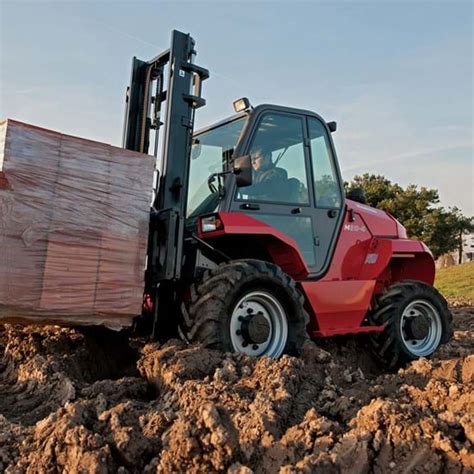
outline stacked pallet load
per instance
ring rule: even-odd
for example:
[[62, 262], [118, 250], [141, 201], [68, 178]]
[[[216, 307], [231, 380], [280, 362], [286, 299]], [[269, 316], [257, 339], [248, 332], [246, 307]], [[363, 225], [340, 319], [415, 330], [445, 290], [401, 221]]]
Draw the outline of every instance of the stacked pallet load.
[[155, 161], [153, 157], [92, 141], [69, 136], [11, 120], [0, 121], [0, 322], [42, 322], [72, 325], [103, 325], [116, 328], [130, 325], [134, 317], [141, 312], [151, 196]]

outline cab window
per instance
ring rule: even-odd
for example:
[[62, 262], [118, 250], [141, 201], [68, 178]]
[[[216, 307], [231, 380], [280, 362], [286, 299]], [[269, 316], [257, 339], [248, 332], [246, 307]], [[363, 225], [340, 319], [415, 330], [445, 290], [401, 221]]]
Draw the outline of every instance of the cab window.
[[314, 179], [314, 186], [316, 202], [316, 207], [331, 208], [340, 208], [342, 200], [337, 175], [332, 156], [326, 129], [320, 121], [314, 118], [308, 118], [311, 151]]
[[213, 173], [221, 172], [225, 170], [225, 165], [232, 155], [235, 146], [238, 140], [246, 119], [240, 118], [238, 119], [210, 129], [197, 135], [193, 139], [190, 167], [188, 196], [187, 205], [187, 217], [194, 221], [195, 217], [215, 210], [219, 201], [218, 193], [214, 193], [209, 189], [208, 180], [209, 176]]
[[262, 117], [252, 141], [249, 152], [251, 156], [253, 171], [253, 185], [237, 190], [237, 198], [241, 200], [248, 200], [262, 202], [297, 204], [309, 204], [308, 183], [305, 163], [303, 121], [300, 117], [275, 113], [267, 113]]

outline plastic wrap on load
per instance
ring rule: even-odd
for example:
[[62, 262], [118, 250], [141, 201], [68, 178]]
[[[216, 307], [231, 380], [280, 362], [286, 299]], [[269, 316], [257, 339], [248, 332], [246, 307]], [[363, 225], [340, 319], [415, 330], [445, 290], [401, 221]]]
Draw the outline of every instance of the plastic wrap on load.
[[65, 135], [11, 120], [0, 121], [0, 321], [29, 322], [33, 321], [66, 324], [103, 324], [110, 327], [129, 326], [133, 318], [141, 312], [149, 218], [155, 161], [154, 157], [96, 142]]

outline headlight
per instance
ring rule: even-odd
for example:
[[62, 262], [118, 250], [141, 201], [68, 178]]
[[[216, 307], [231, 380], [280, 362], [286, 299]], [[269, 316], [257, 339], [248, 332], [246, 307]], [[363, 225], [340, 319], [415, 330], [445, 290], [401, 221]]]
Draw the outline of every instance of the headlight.
[[236, 113], [246, 110], [250, 109], [251, 107], [250, 103], [248, 98], [244, 97], [233, 102], [234, 109]]
[[222, 229], [223, 227], [222, 221], [219, 219], [217, 215], [211, 215], [213, 216], [202, 217], [201, 220], [201, 230], [203, 233], [208, 232], [216, 231]]

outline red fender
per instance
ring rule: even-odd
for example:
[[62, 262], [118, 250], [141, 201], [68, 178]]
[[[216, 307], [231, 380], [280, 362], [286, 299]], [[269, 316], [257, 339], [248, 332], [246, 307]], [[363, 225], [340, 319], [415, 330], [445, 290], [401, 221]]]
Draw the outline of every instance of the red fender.
[[200, 219], [198, 222], [198, 237], [204, 240], [224, 239], [229, 235], [256, 236], [263, 242], [271, 257], [274, 263], [282, 268], [282, 270], [296, 280], [303, 280], [308, 276], [309, 272], [308, 268], [301, 254], [295, 241], [283, 233], [259, 220], [245, 214], [237, 212], [221, 212], [215, 215], [221, 223], [217, 231], [202, 232]]
[[404, 239], [392, 240], [392, 258], [390, 263], [391, 277], [392, 282], [409, 279], [421, 281], [430, 285], [433, 285], [435, 278], [435, 260], [430, 250], [423, 242], [419, 241]]
[[431, 253], [424, 243], [420, 241], [405, 239], [398, 239], [372, 238], [368, 243], [366, 256], [358, 277], [361, 280], [365, 280], [378, 279], [388, 266], [393, 274], [394, 268], [398, 276], [392, 275], [392, 280], [397, 281], [404, 279], [416, 279], [431, 284], [433, 283], [435, 271], [434, 260]]

